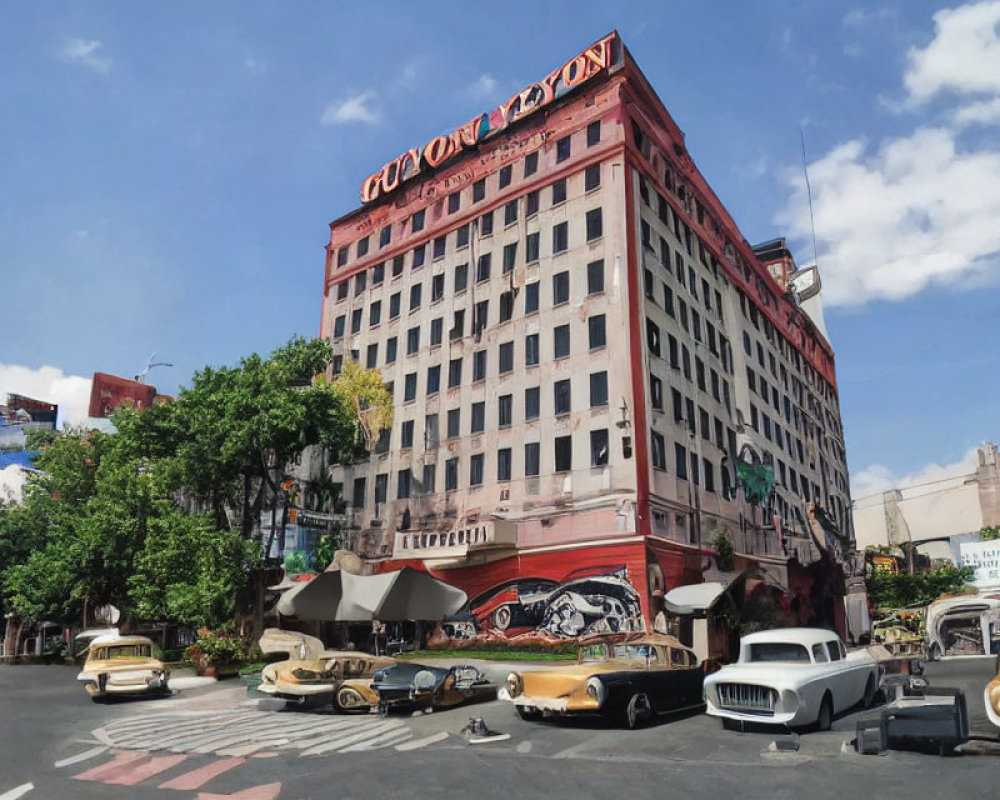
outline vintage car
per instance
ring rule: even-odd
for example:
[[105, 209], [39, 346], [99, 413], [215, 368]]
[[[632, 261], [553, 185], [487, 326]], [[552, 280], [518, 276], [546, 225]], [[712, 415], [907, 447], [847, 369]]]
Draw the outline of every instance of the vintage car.
[[984, 694], [985, 709], [989, 719], [995, 726], [1000, 727], [1000, 655], [996, 660], [997, 675], [986, 687]]
[[928, 606], [925, 621], [927, 641], [926, 651], [928, 660], [935, 661], [942, 657], [952, 656], [985, 655], [996, 653], [1000, 647], [1000, 593], [978, 594], [941, 597]]
[[533, 720], [544, 716], [597, 714], [616, 719], [630, 730], [657, 714], [678, 711], [701, 706], [704, 672], [693, 651], [680, 643], [675, 637], [658, 634], [633, 634], [584, 639], [578, 650], [578, 663], [564, 668], [510, 673], [506, 679], [503, 697], [513, 702], [522, 719]]
[[316, 657], [283, 661], [267, 665], [261, 672], [261, 682], [256, 691], [284, 700], [289, 704], [305, 708], [316, 708], [331, 704], [340, 712], [367, 711], [378, 702], [378, 695], [369, 688], [375, 670], [396, 664], [395, 659], [353, 651], [322, 651]]
[[705, 679], [705, 695], [708, 714], [722, 718], [724, 727], [733, 728], [747, 722], [783, 725], [789, 727], [815, 725], [820, 730], [829, 730], [835, 714], [861, 703], [870, 708], [878, 692], [881, 675], [881, 665], [867, 649], [848, 654], [838, 636], [829, 630], [806, 628], [789, 628], [754, 633], [741, 638], [738, 662], [724, 667]]
[[168, 686], [169, 670], [157, 659], [153, 657], [154, 645], [150, 639], [140, 636], [124, 636], [113, 633], [96, 637], [90, 644], [86, 661], [77, 678], [94, 701], [99, 702], [110, 697], [130, 695], [165, 695], [170, 693]]
[[434, 667], [408, 662], [401, 662], [394, 665], [378, 669], [371, 684], [371, 689], [378, 694], [378, 710], [384, 714], [395, 708], [421, 709], [446, 708], [466, 703], [496, 698], [496, 688], [475, 666], [461, 665], [449, 667]]

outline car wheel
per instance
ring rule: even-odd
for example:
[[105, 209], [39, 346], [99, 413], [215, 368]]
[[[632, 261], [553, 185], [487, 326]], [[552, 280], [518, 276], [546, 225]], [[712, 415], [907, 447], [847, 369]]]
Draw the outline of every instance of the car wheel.
[[830, 696], [826, 695], [822, 700], [816, 725], [818, 731], [828, 731], [832, 728], [833, 714], [833, 705]]
[[630, 730], [633, 730], [652, 713], [648, 697], [643, 693], [637, 693], [632, 695], [625, 707], [624, 716], [625, 727]]
[[868, 709], [873, 708], [878, 691], [878, 685], [874, 673], [868, 675], [863, 697], [863, 708]]
[[334, 696], [333, 703], [335, 710], [341, 713], [348, 714], [367, 713], [370, 709], [358, 692], [350, 687], [341, 687]]
[[537, 708], [520, 705], [516, 705], [515, 707], [520, 718], [527, 721], [535, 721], [540, 719], [543, 713]]

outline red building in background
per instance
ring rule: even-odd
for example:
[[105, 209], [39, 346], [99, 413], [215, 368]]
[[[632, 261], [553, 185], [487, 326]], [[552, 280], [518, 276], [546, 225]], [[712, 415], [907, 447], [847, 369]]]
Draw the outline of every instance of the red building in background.
[[96, 371], [93, 376], [91, 393], [88, 413], [89, 417], [105, 418], [110, 417], [113, 411], [123, 404], [128, 403], [140, 409], [152, 405], [157, 395], [156, 387], [140, 382]]
[[[330, 224], [321, 332], [334, 346], [334, 372], [349, 357], [381, 372], [395, 399], [395, 421], [367, 460], [334, 468], [332, 477], [345, 488], [354, 549], [382, 570], [412, 563], [465, 590], [471, 598], [468, 619], [446, 625], [448, 636], [504, 639], [561, 637], [663, 624], [664, 594], [674, 587], [737, 574], [756, 576], [740, 586], [778, 590], [785, 610], [799, 621], [843, 625], [843, 575], [836, 561], [851, 542], [848, 483], [832, 347], [788, 289], [794, 265], [789, 254], [779, 273], [769, 271], [693, 162], [683, 134], [614, 32], [490, 112], [395, 158], [362, 182], [361, 207]], [[731, 562], [721, 558], [725, 540], [735, 553]], [[757, 483], [752, 499], [744, 487], [751, 474]]]

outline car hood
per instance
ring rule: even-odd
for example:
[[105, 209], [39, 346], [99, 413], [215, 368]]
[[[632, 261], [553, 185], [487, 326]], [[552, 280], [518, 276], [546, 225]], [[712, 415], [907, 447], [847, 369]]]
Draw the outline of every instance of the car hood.
[[644, 669], [644, 664], [640, 666], [638, 662], [606, 661], [608, 662], [586, 662], [554, 670], [539, 670], [520, 673], [523, 683], [523, 694], [535, 697], [559, 697], [570, 693], [578, 687], [591, 676]]
[[795, 684], [807, 680], [816, 673], [817, 664], [768, 662], [757, 664], [734, 664], [726, 666], [705, 678], [706, 686], [722, 682], [747, 683], [766, 686], [773, 686]]

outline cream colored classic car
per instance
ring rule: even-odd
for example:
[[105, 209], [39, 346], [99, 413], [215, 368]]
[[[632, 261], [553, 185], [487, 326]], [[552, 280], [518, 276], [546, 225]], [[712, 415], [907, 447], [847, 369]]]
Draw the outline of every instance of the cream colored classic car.
[[86, 661], [77, 678], [94, 701], [99, 701], [112, 696], [151, 694], [169, 694], [168, 682], [169, 670], [153, 656], [154, 643], [147, 637], [110, 634], [95, 638], [90, 644]]
[[527, 720], [556, 715], [599, 714], [616, 719], [630, 729], [655, 715], [701, 706], [704, 672], [693, 651], [683, 645], [674, 637], [657, 634], [628, 634], [585, 640], [578, 649], [578, 663], [565, 668], [509, 673], [501, 697], [514, 703], [519, 715]]
[[285, 700], [290, 704], [311, 708], [332, 704], [339, 712], [365, 712], [378, 704], [379, 694], [370, 687], [375, 670], [396, 664], [395, 659], [352, 651], [324, 651], [314, 658], [289, 660], [268, 665], [261, 673], [261, 684], [257, 689], [262, 693]]
[[997, 670], [997, 675], [986, 687], [984, 693], [985, 710], [989, 719], [995, 726], [1000, 727], [1000, 657], [998, 657], [996, 662]]

